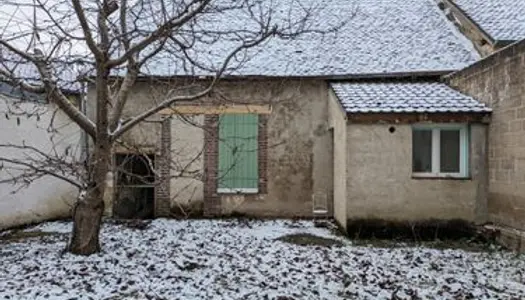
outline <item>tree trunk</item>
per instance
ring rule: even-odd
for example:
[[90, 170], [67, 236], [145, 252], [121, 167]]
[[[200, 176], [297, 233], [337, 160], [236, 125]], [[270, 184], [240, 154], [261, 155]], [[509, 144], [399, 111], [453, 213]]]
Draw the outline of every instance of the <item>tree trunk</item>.
[[106, 176], [109, 170], [111, 154], [111, 145], [108, 138], [95, 142], [95, 150], [91, 162], [90, 182], [84, 198], [78, 200], [73, 211], [73, 229], [71, 241], [68, 249], [72, 254], [88, 255], [99, 252], [101, 248], [99, 240], [99, 236], [104, 208], [104, 195], [106, 187]]
[[109, 166], [112, 152], [112, 143], [108, 128], [108, 104], [110, 103], [108, 93], [108, 80], [109, 72], [103, 62], [108, 59], [105, 56], [103, 61], [97, 61], [96, 92], [96, 135], [94, 139], [94, 144], [93, 155], [90, 159], [89, 170], [89, 184], [86, 193], [85, 199], [79, 199], [75, 206], [73, 214], [73, 227], [72, 238], [68, 250], [72, 253], [82, 255], [89, 255], [100, 251], [101, 247], [100, 245], [99, 236], [104, 208], [104, 196], [106, 185], [106, 176], [109, 170]]
[[86, 197], [78, 202], [75, 207], [73, 214], [73, 227], [72, 238], [68, 249], [72, 254], [89, 255], [100, 251], [101, 248], [99, 240], [99, 235], [101, 226], [101, 222], [104, 209], [103, 194], [101, 194], [98, 187], [88, 190]]

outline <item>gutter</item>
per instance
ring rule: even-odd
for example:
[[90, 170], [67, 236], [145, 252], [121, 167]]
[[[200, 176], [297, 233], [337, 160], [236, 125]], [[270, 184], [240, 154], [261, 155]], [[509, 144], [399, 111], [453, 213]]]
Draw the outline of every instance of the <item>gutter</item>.
[[[275, 76], [259, 75], [244, 75], [234, 76], [236, 75], [223, 76], [220, 80], [230, 80], [251, 79], [255, 80], [260, 79], [260, 80], [269, 79], [311, 79], [333, 81], [356, 80], [392, 79], [419, 79], [423, 78], [432, 79], [437, 78], [455, 71], [455, 69], [450, 70], [428, 71], [387, 72], [383, 73], [342, 74], [340, 75], [323, 75], [301, 76], [293, 76], [279, 75]], [[182, 75], [166, 76], [142, 75], [137, 78], [137, 81], [148, 81], [152, 79], [161, 80], [175, 79], [180, 78], [180, 79], [197, 78], [203, 80], [208, 80], [214, 77], [211, 75]], [[121, 78], [121, 76], [110, 76], [111, 79], [116, 79]]]

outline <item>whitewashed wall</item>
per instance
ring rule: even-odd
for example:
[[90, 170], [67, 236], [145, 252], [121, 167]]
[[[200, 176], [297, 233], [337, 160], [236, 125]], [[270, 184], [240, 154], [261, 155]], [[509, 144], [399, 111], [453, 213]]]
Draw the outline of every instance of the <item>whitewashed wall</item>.
[[[11, 184], [0, 183], [0, 229], [36, 222], [49, 219], [60, 218], [69, 216], [72, 201], [77, 195], [77, 190], [73, 185], [52, 177], [48, 176], [34, 182], [28, 187], [13, 193], [18, 187]], [[79, 156], [82, 148], [80, 129], [62, 113], [58, 112], [54, 118], [53, 127], [59, 131], [51, 134], [47, 130], [56, 107], [51, 104], [21, 103], [18, 109], [28, 111], [37, 110], [43, 113], [39, 118], [33, 117], [20, 116], [18, 121], [16, 116], [10, 114], [9, 119], [5, 116], [9, 108], [13, 108], [15, 100], [0, 94], [0, 144], [10, 143], [15, 144], [21, 144], [24, 140], [27, 145], [31, 145], [48, 152], [52, 147], [51, 136], [58, 151], [63, 151], [68, 145], [72, 145], [71, 149]], [[24, 152], [19, 150], [0, 148], [0, 157], [11, 158], [23, 157]], [[0, 171], [0, 180], [9, 176], [5, 168]]]

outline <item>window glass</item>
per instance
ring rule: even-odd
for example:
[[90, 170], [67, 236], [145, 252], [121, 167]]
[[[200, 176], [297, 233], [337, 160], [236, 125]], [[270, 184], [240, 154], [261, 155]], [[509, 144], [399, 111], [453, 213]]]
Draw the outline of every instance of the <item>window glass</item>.
[[412, 150], [413, 148], [413, 172], [426, 173], [430, 173], [432, 170], [432, 130], [414, 130], [413, 133]]
[[460, 130], [440, 130], [440, 172], [445, 173], [460, 173]]

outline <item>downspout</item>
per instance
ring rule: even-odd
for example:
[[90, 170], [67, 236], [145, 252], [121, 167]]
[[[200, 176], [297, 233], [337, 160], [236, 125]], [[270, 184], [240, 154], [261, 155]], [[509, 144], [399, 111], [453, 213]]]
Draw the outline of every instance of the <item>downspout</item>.
[[[82, 113], [86, 116], [87, 116], [87, 87], [85, 82], [84, 81], [80, 84], [82, 85], [81, 91], [80, 108], [80, 109]], [[81, 155], [83, 155], [85, 160], [86, 160], [86, 164], [89, 157], [89, 137], [85, 131], [81, 129], [81, 139], [83, 143], [83, 149]]]

